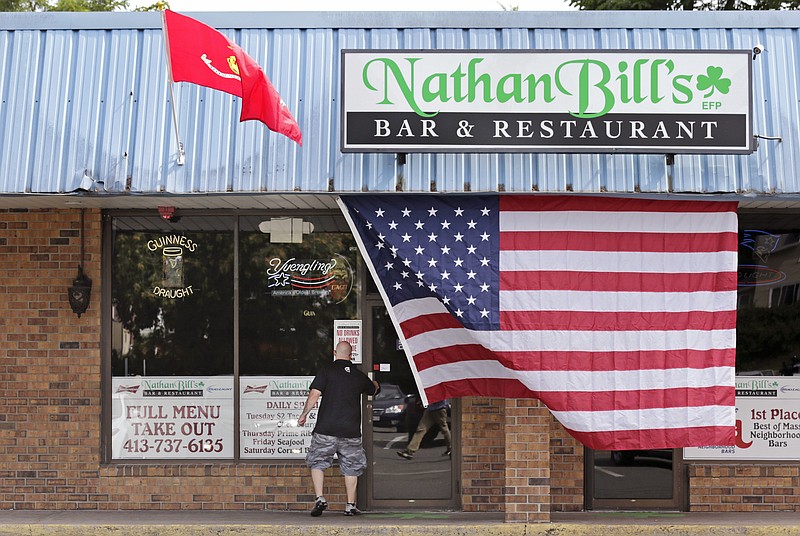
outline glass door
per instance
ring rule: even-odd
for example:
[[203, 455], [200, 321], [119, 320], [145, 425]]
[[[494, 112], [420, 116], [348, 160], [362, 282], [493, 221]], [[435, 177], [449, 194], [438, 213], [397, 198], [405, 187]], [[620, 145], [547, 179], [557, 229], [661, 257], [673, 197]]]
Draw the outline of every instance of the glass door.
[[[412, 373], [386, 308], [382, 304], [367, 306], [365, 318], [365, 365], [370, 367], [374, 377], [381, 385], [381, 392], [368, 403], [369, 417], [364, 436], [369, 462], [366, 486], [369, 508], [453, 508], [457, 506], [455, 456], [458, 449], [456, 444], [449, 445], [439, 424], [430, 426], [426, 433], [420, 434], [419, 445], [410, 456], [404, 456], [421, 420], [426, 423], [438, 420], [431, 417], [426, 417]], [[455, 403], [446, 413], [445, 421], [453, 443], [457, 443]]]
[[680, 450], [668, 449], [632, 451], [593, 450], [586, 448], [586, 508], [598, 510], [605, 509], [652, 509], [681, 510], [683, 502], [682, 498]]

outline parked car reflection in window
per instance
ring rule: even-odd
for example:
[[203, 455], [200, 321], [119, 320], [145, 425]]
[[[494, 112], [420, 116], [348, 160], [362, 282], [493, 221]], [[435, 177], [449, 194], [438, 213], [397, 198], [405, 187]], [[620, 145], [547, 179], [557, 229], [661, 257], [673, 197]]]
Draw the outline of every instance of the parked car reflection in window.
[[392, 384], [381, 384], [381, 390], [373, 399], [373, 425], [377, 427], [383, 427], [396, 428], [398, 432], [402, 432], [406, 430], [406, 422], [408, 410], [408, 396], [402, 391], [398, 385]]

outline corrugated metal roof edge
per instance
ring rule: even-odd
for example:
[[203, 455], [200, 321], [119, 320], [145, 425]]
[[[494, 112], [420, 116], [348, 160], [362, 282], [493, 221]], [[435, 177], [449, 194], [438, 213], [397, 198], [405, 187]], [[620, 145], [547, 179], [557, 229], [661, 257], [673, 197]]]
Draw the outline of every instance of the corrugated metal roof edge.
[[[325, 193], [303, 192], [273, 192], [275, 193], [177, 194], [164, 193], [160, 194], [24, 194], [0, 196], [0, 210], [32, 210], [94, 208], [109, 209], [153, 209], [163, 205], [174, 206], [180, 209], [237, 209], [242, 210], [261, 209], [297, 209], [301, 207], [309, 209], [337, 209], [335, 199], [341, 195], [392, 195], [393, 192], [329, 192]], [[800, 194], [759, 195], [724, 193], [650, 193], [600, 192], [535, 192], [397, 192], [398, 195], [534, 195], [539, 196], [560, 195], [651, 198], [655, 199], [733, 201], [738, 202], [741, 211], [790, 211], [800, 213]]]
[[[188, 12], [184, 13], [217, 28], [300, 29], [331, 28], [367, 28], [371, 29], [392, 28], [552, 28], [569, 29], [592, 28], [668, 28], [672, 29], [745, 28], [800, 28], [800, 11], [771, 11], [552, 11], [442, 12], [381, 11], [281, 12]], [[122, 12], [91, 13], [39, 12], [35, 13], [3, 13], [0, 30], [156, 29], [162, 27], [159, 13]]]

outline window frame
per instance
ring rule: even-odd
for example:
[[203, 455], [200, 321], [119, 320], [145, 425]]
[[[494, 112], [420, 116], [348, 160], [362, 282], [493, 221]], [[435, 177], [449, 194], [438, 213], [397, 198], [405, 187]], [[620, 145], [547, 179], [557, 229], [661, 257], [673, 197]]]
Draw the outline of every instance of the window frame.
[[[241, 456], [240, 429], [241, 398], [240, 393], [240, 318], [240, 243], [240, 218], [248, 216], [260, 216], [265, 219], [285, 217], [304, 218], [330, 217], [341, 228], [341, 232], [350, 233], [341, 211], [334, 209], [304, 210], [276, 209], [187, 209], [181, 211], [181, 216], [231, 218], [233, 226], [233, 333], [233, 387], [234, 393], [233, 458], [180, 458], [114, 459], [112, 448], [112, 340], [111, 334], [112, 322], [112, 257], [114, 234], [113, 223], [115, 218], [132, 217], [152, 217], [158, 214], [153, 209], [109, 209], [102, 212], [101, 304], [101, 464], [110, 466], [139, 465], [180, 465], [188, 463], [198, 463], [216, 465], [246, 464], [251, 465], [303, 465], [305, 460], [296, 458], [246, 458]], [[363, 284], [365, 273], [360, 253], [356, 253], [357, 261], [353, 267], [354, 275], [353, 287], [358, 293], [356, 299], [356, 317], [361, 318], [365, 294]]]

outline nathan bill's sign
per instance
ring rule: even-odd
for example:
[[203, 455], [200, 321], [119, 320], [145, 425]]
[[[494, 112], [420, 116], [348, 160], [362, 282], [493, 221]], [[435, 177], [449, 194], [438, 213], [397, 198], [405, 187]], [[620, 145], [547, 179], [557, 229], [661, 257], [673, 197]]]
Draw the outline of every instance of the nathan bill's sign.
[[418, 51], [344, 50], [342, 58], [342, 152], [515, 152], [749, 153], [754, 150], [751, 120], [751, 51], [570, 51], [566, 52], [453, 50], [443, 51]]

